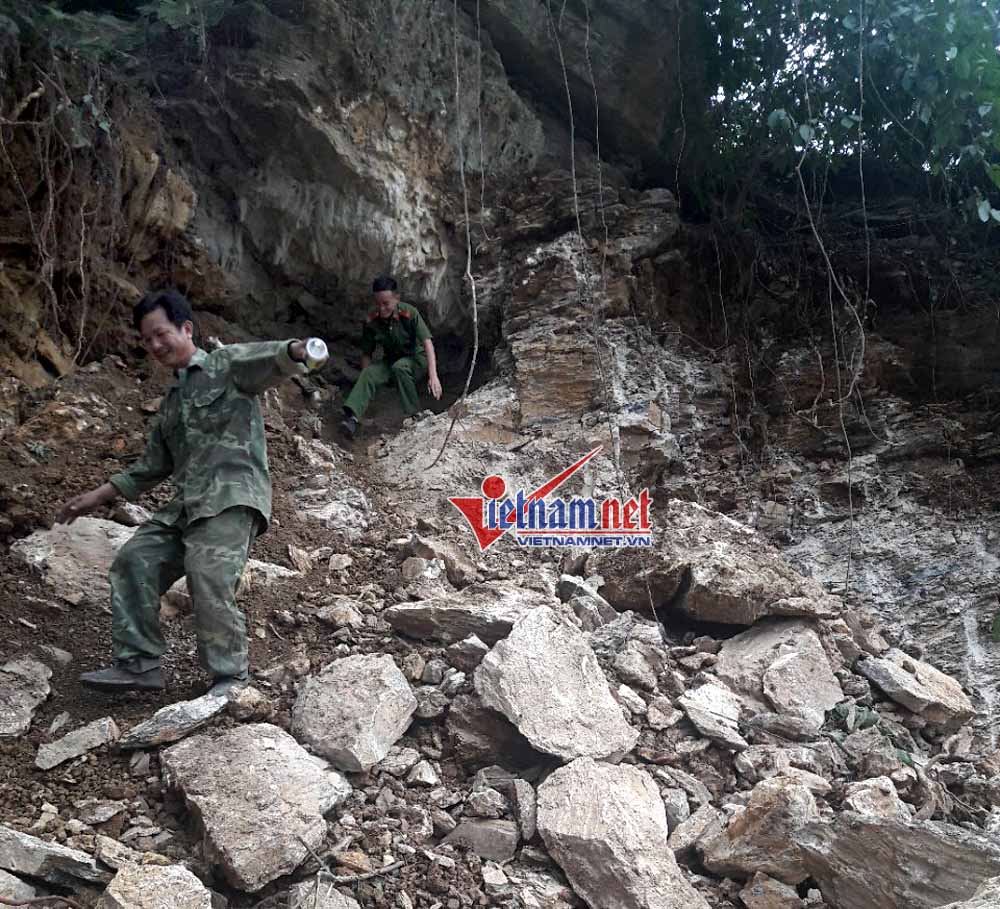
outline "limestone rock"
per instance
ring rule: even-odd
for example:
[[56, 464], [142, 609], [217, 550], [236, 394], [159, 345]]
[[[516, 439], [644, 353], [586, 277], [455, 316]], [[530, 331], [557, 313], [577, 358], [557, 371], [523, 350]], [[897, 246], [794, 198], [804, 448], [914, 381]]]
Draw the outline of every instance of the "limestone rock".
[[[33, 900], [38, 894], [35, 888], [19, 878], [0, 869], [0, 898], [15, 901]], [[2, 429], [2, 423], [0, 423], [0, 429]]]
[[667, 824], [663, 804], [653, 779], [639, 767], [606, 765], [585, 757], [555, 771], [538, 789], [538, 829], [549, 851], [563, 869], [575, 889], [590, 905], [610, 909], [697, 909], [708, 905], [687, 881], [667, 845]]
[[48, 770], [97, 748], [116, 741], [120, 734], [117, 726], [111, 716], [94, 721], [81, 728], [74, 730], [55, 742], [40, 745], [35, 758], [35, 767], [44, 770]]
[[29, 729], [35, 710], [50, 694], [51, 669], [41, 663], [26, 656], [0, 664], [0, 740], [20, 736]]
[[722, 818], [719, 811], [709, 804], [703, 804], [695, 813], [690, 815], [679, 824], [670, 834], [668, 844], [675, 856], [682, 857], [699, 846], [703, 839], [717, 835], [722, 827]]
[[304, 881], [293, 885], [289, 893], [288, 909], [360, 909], [360, 905], [352, 898], [344, 895], [335, 889], [333, 883], [320, 876], [308, 881]]
[[799, 620], [773, 620], [762, 623], [723, 642], [714, 670], [716, 675], [734, 690], [781, 714], [800, 718], [817, 727], [822, 725], [826, 712], [842, 700], [844, 696], [819, 637], [810, 623]]
[[263, 692], [250, 684], [234, 692], [230, 692], [227, 707], [229, 714], [239, 722], [259, 722], [269, 719], [274, 709], [272, 704]]
[[487, 861], [506, 862], [514, 858], [519, 841], [518, 827], [515, 823], [507, 820], [463, 819], [451, 833], [446, 836], [442, 843], [466, 847]]
[[875, 818], [883, 817], [908, 823], [912, 815], [906, 803], [900, 798], [892, 781], [887, 777], [875, 777], [849, 784], [845, 788], [842, 803], [845, 810], [864, 816]]
[[660, 540], [659, 550], [595, 553], [593, 568], [607, 579], [600, 592], [618, 610], [630, 609], [637, 602], [648, 602], [651, 595], [656, 608], [668, 605], [696, 620], [748, 626], [766, 616], [834, 617], [841, 611], [840, 601], [827, 594], [820, 583], [797, 572], [769, 545], [751, 529], [723, 515], [714, 513], [694, 503], [672, 500], [659, 516]]
[[638, 730], [628, 724], [610, 691], [606, 677], [582, 634], [558, 621], [551, 609], [536, 609], [516, 623], [509, 636], [494, 647], [477, 668], [474, 678], [476, 689], [485, 705], [503, 713], [536, 749], [569, 760], [583, 756], [617, 759], [632, 749], [638, 738]]
[[176, 742], [207, 724], [211, 720], [225, 711], [228, 701], [227, 697], [214, 697], [207, 694], [193, 700], [177, 702], [166, 706], [157, 711], [152, 717], [129, 730], [119, 741], [119, 747], [124, 750], [141, 749]]
[[125, 864], [118, 872], [104, 893], [99, 904], [100, 909], [212, 909], [212, 900], [210, 892], [187, 868], [179, 865], [166, 866]]
[[99, 868], [91, 856], [78, 850], [42, 840], [28, 834], [0, 825], [0, 868], [14, 874], [37, 878], [59, 886], [71, 887], [80, 880], [95, 883], [106, 883], [112, 876]]
[[414, 533], [405, 549], [410, 555], [430, 560], [437, 559], [444, 563], [448, 580], [457, 589], [465, 588], [475, 581], [477, 571], [476, 567], [466, 555], [455, 545], [451, 543], [422, 537]]
[[58, 596], [75, 604], [87, 599], [93, 602], [103, 602], [110, 592], [107, 574], [118, 550], [132, 535], [135, 531], [118, 523], [88, 516], [77, 519], [72, 525], [55, 524], [52, 529], [37, 531], [11, 545], [11, 553], [36, 571]]
[[508, 635], [515, 622], [534, 609], [552, 603], [549, 598], [535, 591], [514, 586], [497, 584], [468, 587], [459, 593], [390, 607], [381, 615], [396, 632], [418, 640], [431, 639], [451, 644], [473, 635], [491, 646]]
[[292, 730], [294, 735], [307, 743], [341, 769], [355, 772], [367, 770], [384, 758], [395, 743], [405, 732], [417, 707], [417, 701], [408, 683], [390, 656], [356, 655], [331, 662], [318, 676], [308, 678], [301, 687], [292, 712]]
[[739, 732], [738, 725], [743, 706], [739, 697], [723, 686], [713, 682], [709, 682], [695, 689], [689, 689], [678, 699], [678, 703], [698, 730], [705, 736], [733, 749], [740, 750], [747, 748], [748, 744]]
[[797, 841], [801, 829], [820, 817], [814, 797], [807, 787], [778, 776], [759, 783], [753, 790], [745, 808], [734, 817], [718, 835], [703, 843], [703, 861], [709, 870], [729, 876], [745, 876], [761, 871], [788, 884], [798, 884], [809, 875]]
[[294, 870], [308, 855], [308, 848], [319, 849], [327, 833], [324, 815], [346, 799], [352, 789], [345, 779], [321, 759], [308, 754], [290, 735], [267, 723], [240, 726], [214, 738], [205, 734], [177, 743], [161, 753], [161, 763], [167, 784], [180, 790], [203, 828], [207, 858], [219, 865], [230, 885], [253, 893], [273, 880]]
[[957, 681], [928, 664], [909, 656], [894, 647], [879, 658], [869, 657], [859, 659], [856, 667], [858, 672], [878, 686], [888, 697], [924, 718], [930, 723], [948, 730], [956, 729], [975, 715], [974, 706]]
[[748, 909], [799, 909], [803, 904], [795, 889], [762, 873], [758, 872], [740, 893], [740, 898]]
[[449, 660], [454, 667], [469, 674], [477, 667], [489, 650], [488, 646], [474, 634], [448, 647], [447, 652]]
[[827, 903], [842, 909], [869, 909], [873, 906], [905, 906], [909, 909], [932, 909], [941, 905], [971, 899], [984, 879], [1000, 875], [1000, 844], [995, 838], [946, 823], [926, 821], [906, 824], [884, 818], [870, 818], [844, 812], [829, 824], [815, 823], [799, 831], [798, 837], [808, 874], [816, 881]]

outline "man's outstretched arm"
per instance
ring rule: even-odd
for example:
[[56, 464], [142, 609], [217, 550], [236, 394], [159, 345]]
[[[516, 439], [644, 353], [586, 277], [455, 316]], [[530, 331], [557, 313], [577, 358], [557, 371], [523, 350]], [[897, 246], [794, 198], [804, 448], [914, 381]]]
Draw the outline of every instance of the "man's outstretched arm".
[[157, 418], [142, 458], [125, 471], [115, 475], [99, 487], [77, 496], [65, 503], [60, 509], [55, 519], [56, 523], [70, 524], [77, 518], [86, 515], [111, 502], [121, 494], [130, 501], [135, 501], [142, 493], [152, 488], [170, 476], [173, 471], [172, 457], [166, 445]]
[[307, 375], [305, 342], [301, 340], [260, 342], [232, 345], [226, 349], [230, 356], [230, 371], [236, 386], [246, 394], [259, 394], [293, 375]]

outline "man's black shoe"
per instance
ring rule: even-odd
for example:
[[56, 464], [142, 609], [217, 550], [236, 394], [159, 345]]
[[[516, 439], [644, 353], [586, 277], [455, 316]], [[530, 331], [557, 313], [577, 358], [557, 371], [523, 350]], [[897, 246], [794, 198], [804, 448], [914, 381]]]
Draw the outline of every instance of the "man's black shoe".
[[81, 683], [90, 687], [108, 691], [127, 691], [136, 690], [159, 691], [164, 689], [165, 685], [161, 667], [156, 667], [143, 672], [133, 672], [120, 663], [108, 668], [81, 674], [80, 679]]
[[357, 431], [359, 423], [357, 417], [352, 414], [347, 414], [340, 424], [340, 430], [342, 435], [349, 439], [353, 439]]

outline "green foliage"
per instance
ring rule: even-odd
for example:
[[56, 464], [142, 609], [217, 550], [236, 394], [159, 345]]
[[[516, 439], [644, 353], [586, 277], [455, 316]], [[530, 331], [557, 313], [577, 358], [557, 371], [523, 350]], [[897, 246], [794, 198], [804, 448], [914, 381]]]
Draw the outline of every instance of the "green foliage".
[[929, 182], [942, 199], [961, 210], [970, 221], [1000, 222], [1000, 9], [992, 0], [780, 0], [766, 5], [722, 0], [712, 15], [717, 44], [720, 93], [714, 106], [720, 138], [718, 167], [728, 180], [756, 171], [762, 161], [771, 172], [788, 176], [806, 150], [810, 160], [836, 171], [849, 165], [856, 170], [859, 142], [867, 162], [877, 162], [914, 185]]

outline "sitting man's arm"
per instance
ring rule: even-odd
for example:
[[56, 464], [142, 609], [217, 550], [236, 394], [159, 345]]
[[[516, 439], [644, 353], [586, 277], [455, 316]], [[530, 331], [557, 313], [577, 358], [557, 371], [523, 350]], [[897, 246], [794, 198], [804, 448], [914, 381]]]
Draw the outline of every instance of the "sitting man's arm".
[[158, 418], [151, 433], [143, 456], [127, 470], [111, 477], [109, 481], [92, 490], [77, 496], [65, 503], [60, 509], [55, 519], [57, 523], [70, 524], [77, 518], [90, 513], [103, 505], [108, 504], [121, 495], [130, 501], [135, 501], [144, 492], [154, 487], [171, 475], [173, 471], [172, 455], [166, 445]]
[[225, 349], [230, 358], [230, 373], [238, 389], [247, 394], [259, 394], [276, 385], [285, 379], [295, 375], [305, 375], [309, 371], [305, 363], [305, 343], [300, 340], [250, 343], [233, 345]]
[[437, 400], [441, 397], [442, 389], [437, 372], [435, 347], [431, 338], [427, 337], [423, 342], [427, 362], [428, 374], [428, 387], [433, 397]]

